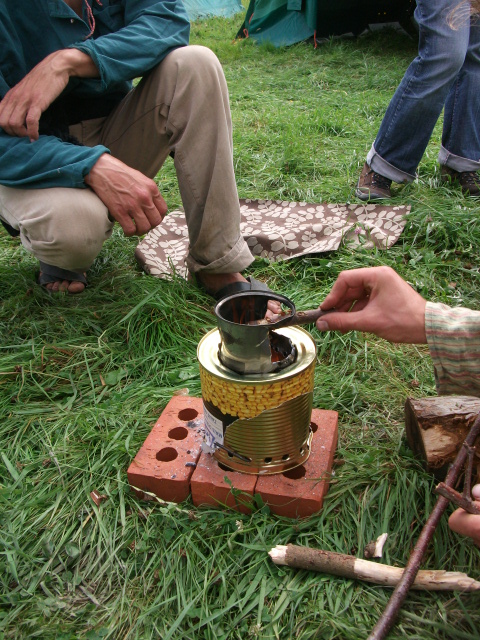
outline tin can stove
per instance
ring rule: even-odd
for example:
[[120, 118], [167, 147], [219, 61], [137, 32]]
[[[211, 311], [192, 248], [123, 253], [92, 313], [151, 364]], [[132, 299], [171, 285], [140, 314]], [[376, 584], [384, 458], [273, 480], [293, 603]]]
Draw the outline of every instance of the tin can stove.
[[275, 514], [293, 517], [305, 517], [320, 510], [328, 487], [337, 440], [338, 413], [312, 408], [316, 346], [310, 335], [299, 327], [272, 328], [267, 324], [256, 324], [264, 316], [268, 299], [280, 299], [294, 315], [294, 303], [280, 295], [248, 292], [224, 299], [215, 308], [219, 328], [210, 331], [200, 342], [197, 350], [203, 399], [180, 396], [172, 398], [128, 469], [129, 482], [140, 497], [158, 497], [163, 500], [181, 502], [191, 494], [195, 506], [224, 504], [245, 512], [258, 504], [254, 497], [257, 493]]

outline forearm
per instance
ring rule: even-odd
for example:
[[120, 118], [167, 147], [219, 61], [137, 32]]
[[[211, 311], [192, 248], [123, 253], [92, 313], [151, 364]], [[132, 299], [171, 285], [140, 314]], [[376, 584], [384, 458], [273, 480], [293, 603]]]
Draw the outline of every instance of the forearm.
[[190, 25], [186, 12], [180, 0], [137, 0], [137, 2], [125, 2], [124, 24], [118, 29], [95, 38], [91, 38], [74, 43], [70, 46], [90, 56], [99, 70], [102, 85], [105, 89], [116, 83], [142, 76], [161, 62], [172, 50], [188, 45]]
[[87, 54], [77, 49], [71, 48], [67, 49], [63, 49], [53, 53], [46, 59], [51, 58], [52, 70], [58, 73], [66, 72], [69, 77], [90, 78], [96, 78], [100, 75], [97, 67], [91, 57]]
[[426, 307], [425, 322], [425, 327], [428, 344], [435, 369], [437, 390], [440, 395], [453, 394], [480, 396], [480, 312], [462, 308], [451, 308], [445, 305], [428, 302]]
[[63, 49], [50, 54], [34, 67], [19, 83], [9, 90], [0, 103], [0, 126], [6, 134], [16, 137], [27, 137], [32, 141], [37, 140], [39, 136], [39, 125], [40, 117], [61, 94], [67, 86], [71, 77], [98, 77], [98, 70], [89, 55], [75, 49]]

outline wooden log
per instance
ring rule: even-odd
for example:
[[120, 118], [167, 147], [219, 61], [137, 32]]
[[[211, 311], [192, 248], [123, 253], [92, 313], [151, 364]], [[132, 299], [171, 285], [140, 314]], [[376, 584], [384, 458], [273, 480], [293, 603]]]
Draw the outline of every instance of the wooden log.
[[[307, 548], [290, 544], [288, 545], [278, 545], [270, 550], [269, 555], [275, 564], [286, 565], [295, 568], [311, 570], [352, 579], [361, 580], [380, 585], [396, 587], [405, 569], [357, 558], [353, 556], [329, 551]], [[474, 580], [464, 573], [439, 570], [423, 570], [418, 572], [414, 582], [411, 588], [422, 590], [441, 590], [480, 591], [480, 582]]]
[[[407, 398], [405, 405], [405, 425], [408, 442], [415, 455], [422, 460], [427, 471], [431, 472], [439, 480], [444, 480], [449, 466], [455, 459], [457, 454], [480, 411], [480, 398], [468, 396], [439, 396], [418, 399]], [[472, 478], [474, 482], [480, 482], [480, 437], [476, 442], [477, 451], [475, 455]]]

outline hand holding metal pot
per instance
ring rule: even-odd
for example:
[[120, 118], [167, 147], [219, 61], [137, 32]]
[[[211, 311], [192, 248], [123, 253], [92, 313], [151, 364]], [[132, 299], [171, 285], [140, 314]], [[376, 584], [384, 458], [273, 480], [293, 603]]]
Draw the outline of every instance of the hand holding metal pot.
[[321, 305], [322, 311], [333, 311], [326, 317], [321, 317], [315, 324], [320, 331], [335, 330], [343, 333], [353, 330], [369, 332], [393, 342], [402, 343], [426, 343], [425, 322], [425, 313], [426, 301], [391, 268], [383, 266], [341, 272], [329, 293]]
[[[239, 293], [223, 299], [215, 306], [215, 313], [222, 340], [220, 351], [220, 358], [227, 367], [241, 373], [266, 373], [282, 369], [294, 362], [297, 356], [296, 351], [287, 338], [275, 331], [290, 326], [313, 323], [319, 318], [327, 313], [319, 308], [313, 310], [296, 312], [294, 303], [283, 295], [255, 291]], [[285, 308], [282, 313], [273, 316], [267, 313], [268, 306], [273, 299]]]

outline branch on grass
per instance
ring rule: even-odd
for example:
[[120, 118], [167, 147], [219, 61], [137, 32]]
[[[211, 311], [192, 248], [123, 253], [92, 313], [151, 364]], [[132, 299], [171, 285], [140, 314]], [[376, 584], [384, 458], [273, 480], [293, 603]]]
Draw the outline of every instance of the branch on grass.
[[[361, 580], [380, 585], [393, 586], [398, 584], [404, 571], [404, 569], [357, 558], [353, 556], [339, 553], [302, 547], [290, 544], [285, 546], [278, 545], [270, 550], [269, 554], [275, 564], [322, 572], [347, 578]], [[419, 571], [411, 588], [422, 590], [445, 590], [480, 591], [480, 582], [474, 580], [464, 573], [456, 572], [426, 570]]]

